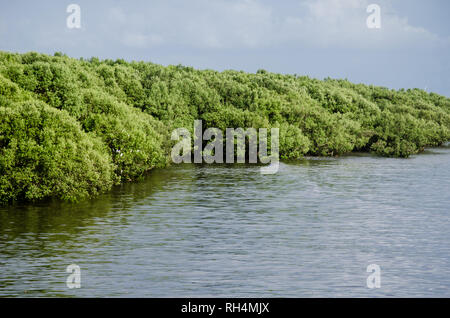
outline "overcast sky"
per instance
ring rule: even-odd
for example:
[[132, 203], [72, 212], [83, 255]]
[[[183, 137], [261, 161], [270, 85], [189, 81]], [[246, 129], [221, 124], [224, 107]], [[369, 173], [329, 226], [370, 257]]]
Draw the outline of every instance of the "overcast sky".
[[[450, 65], [449, 61], [450, 45], [450, 1], [446, 0], [277, 0], [175, 0], [131, 1], [82, 0], [14, 1], [0, 0], [0, 50], [18, 52], [35, 51], [50, 54], [59, 51], [74, 57], [93, 57], [149, 61], [165, 65], [180, 64], [219, 70], [232, 69], [254, 72], [260, 68], [275, 72], [300, 74], [322, 79], [326, 77], [346, 78], [352, 81], [385, 86], [392, 88], [419, 88], [450, 96]], [[381, 29], [370, 29], [366, 26], [367, 6], [373, 2], [381, 7]], [[81, 29], [69, 29], [66, 24], [67, 14], [66, 9], [73, 2], [81, 7]]]

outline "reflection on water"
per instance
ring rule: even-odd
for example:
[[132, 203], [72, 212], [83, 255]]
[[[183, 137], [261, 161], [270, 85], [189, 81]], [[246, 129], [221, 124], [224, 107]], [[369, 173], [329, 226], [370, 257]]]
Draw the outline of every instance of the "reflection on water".
[[[53, 202], [0, 208], [0, 296], [135, 296], [139, 297], [240, 296], [270, 297], [351, 296], [435, 296], [450, 297], [450, 147], [429, 150], [410, 159], [393, 159], [359, 155], [337, 158], [311, 158], [282, 164], [276, 175], [259, 175], [259, 167], [248, 165], [181, 165], [169, 169], [154, 171], [144, 182], [125, 185], [96, 199], [75, 205]], [[366, 266], [374, 263], [381, 266], [381, 289], [368, 289], [366, 285]], [[81, 289], [66, 288], [66, 266], [77, 263], [81, 268]]]

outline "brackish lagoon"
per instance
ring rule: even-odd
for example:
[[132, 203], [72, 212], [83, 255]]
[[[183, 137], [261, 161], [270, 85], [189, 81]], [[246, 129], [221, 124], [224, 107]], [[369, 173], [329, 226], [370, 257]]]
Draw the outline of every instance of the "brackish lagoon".
[[[184, 164], [154, 171], [142, 182], [124, 185], [94, 199], [77, 204], [54, 202], [0, 207], [0, 296], [39, 297], [67, 296], [88, 297], [122, 296], [129, 297], [377, 297], [385, 296], [410, 297], [450, 297], [450, 146], [429, 149], [408, 159], [394, 159], [358, 154], [336, 158], [310, 158], [281, 164], [276, 175], [261, 175], [256, 165], [194, 165]], [[77, 263], [81, 269], [81, 289], [69, 289], [66, 285], [66, 266]], [[378, 264], [381, 268], [381, 289], [369, 289], [366, 285], [368, 264]]]

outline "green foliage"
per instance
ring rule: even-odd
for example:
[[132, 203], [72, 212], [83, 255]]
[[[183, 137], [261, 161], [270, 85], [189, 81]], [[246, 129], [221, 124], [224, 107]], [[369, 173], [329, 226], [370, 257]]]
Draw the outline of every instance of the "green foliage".
[[406, 157], [421, 151], [426, 147], [440, 145], [450, 139], [450, 98], [416, 89], [398, 91], [328, 78], [322, 81], [303, 76], [275, 74], [261, 69], [256, 74], [234, 71], [197, 70], [179, 65], [164, 67], [153, 63], [100, 60], [96, 58], [76, 60], [58, 52], [53, 56], [35, 53], [17, 54], [0, 51], [0, 202], [6, 203], [17, 200], [35, 200], [54, 197], [72, 201], [88, 197], [109, 189], [116, 183], [138, 179], [153, 168], [166, 166], [173, 143], [169, 138], [173, 129], [183, 127], [192, 131], [194, 119], [202, 119], [204, 127], [231, 128], [280, 128], [280, 156], [285, 159], [296, 159], [306, 155], [334, 156], [354, 151], [371, 151], [384, 156]]
[[130, 181], [140, 177], [147, 171], [155, 167], [159, 167], [163, 166], [168, 162], [164, 153], [168, 149], [164, 149], [163, 135], [168, 134], [163, 125], [154, 119], [150, 115], [143, 113], [139, 110], [117, 101], [105, 93], [94, 90], [85, 90], [83, 97], [83, 101], [86, 106], [86, 113], [78, 119], [83, 125], [85, 131], [94, 133], [102, 139], [105, 144], [109, 147], [112, 158], [116, 166], [116, 174], [124, 181]]
[[65, 200], [74, 201], [94, 195], [111, 187], [114, 179], [113, 174], [114, 166], [108, 153], [100, 140], [82, 130], [78, 122], [65, 112], [60, 111], [38, 101], [13, 103], [7, 107], [0, 107], [0, 202], [8, 202], [16, 200], [37, 200], [52, 196]]
[[279, 133], [279, 137], [280, 157], [283, 159], [297, 159], [308, 153], [310, 149], [311, 143], [309, 139], [303, 133], [301, 129], [295, 126], [289, 124], [283, 123], [280, 128]]

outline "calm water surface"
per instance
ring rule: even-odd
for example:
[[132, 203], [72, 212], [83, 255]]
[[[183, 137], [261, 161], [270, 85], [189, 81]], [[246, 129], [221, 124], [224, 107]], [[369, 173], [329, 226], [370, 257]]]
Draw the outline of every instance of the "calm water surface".
[[[337, 158], [309, 159], [281, 164], [279, 173], [272, 175], [260, 175], [257, 166], [199, 166], [183, 164], [169, 169], [154, 171], [144, 182], [126, 185], [96, 199], [75, 205], [54, 202], [0, 208], [0, 296], [38, 296], [209, 297], [323, 297], [438, 296], [450, 298], [450, 146], [430, 150], [409, 159], [393, 159], [359, 155]], [[81, 268], [81, 289], [66, 288], [66, 266], [77, 263]], [[381, 289], [369, 289], [366, 285], [368, 264], [378, 264], [381, 268]]]

